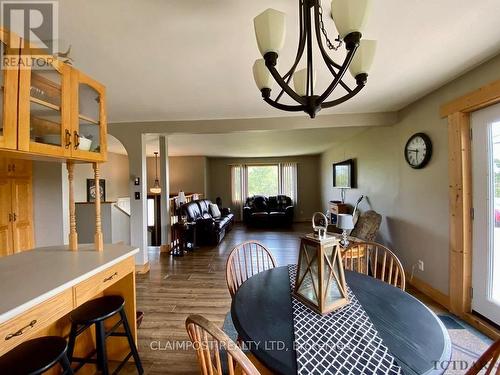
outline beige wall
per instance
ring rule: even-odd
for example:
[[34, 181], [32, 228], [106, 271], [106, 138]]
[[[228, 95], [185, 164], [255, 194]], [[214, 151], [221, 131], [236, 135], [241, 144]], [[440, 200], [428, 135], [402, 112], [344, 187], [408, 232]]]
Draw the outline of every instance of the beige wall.
[[[347, 201], [354, 202], [360, 194], [368, 195], [368, 202], [363, 202], [362, 209], [374, 208], [384, 216], [379, 240], [389, 245], [398, 255], [408, 271], [420, 259], [424, 261], [424, 272], [416, 271], [415, 275], [443, 293], [448, 294], [449, 276], [449, 253], [448, 160], [447, 120], [439, 118], [439, 107], [444, 103], [493, 81], [500, 78], [500, 55], [488, 62], [419, 100], [400, 111], [398, 124], [387, 127], [366, 129], [365, 132], [340, 145], [334, 146], [321, 156], [321, 170], [322, 204], [325, 209], [329, 200], [339, 198], [339, 194], [332, 187], [332, 163], [347, 158], [353, 157], [357, 159], [358, 169], [358, 188], [347, 192]], [[403, 151], [407, 139], [416, 132], [426, 132], [432, 140], [434, 150], [433, 157], [427, 167], [421, 170], [413, 170], [405, 163]]]
[[[129, 182], [130, 178], [129, 171], [129, 165], [128, 156], [114, 153], [108, 153], [108, 161], [100, 165], [100, 172], [101, 178], [106, 180], [106, 201], [114, 201], [121, 197], [126, 197], [130, 196], [129, 189]], [[83, 202], [87, 201], [86, 188], [87, 179], [93, 178], [94, 174], [92, 164], [75, 164], [75, 198], [76, 202]]]
[[[203, 156], [191, 156], [175, 157], [169, 156], [169, 176], [170, 194], [174, 194], [181, 190], [185, 192], [194, 192], [206, 194], [207, 190], [207, 158]], [[155, 177], [155, 162], [154, 157], [147, 157], [147, 173], [148, 179], [147, 184], [148, 190], [153, 186]], [[158, 171], [160, 167], [160, 161], [158, 156]]]
[[208, 171], [210, 184], [208, 198], [214, 201], [216, 197], [220, 196], [225, 207], [231, 206], [231, 192], [230, 183], [231, 179], [230, 164], [272, 163], [276, 163], [288, 161], [298, 163], [298, 201], [295, 210], [295, 220], [298, 221], [310, 220], [314, 212], [318, 211], [321, 207], [319, 177], [319, 155], [308, 155], [302, 156], [271, 158], [208, 158]]

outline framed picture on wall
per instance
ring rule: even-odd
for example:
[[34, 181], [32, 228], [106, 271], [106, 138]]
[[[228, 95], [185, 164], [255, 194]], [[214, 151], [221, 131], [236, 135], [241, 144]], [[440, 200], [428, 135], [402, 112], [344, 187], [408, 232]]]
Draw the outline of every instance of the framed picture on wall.
[[[87, 202], [95, 202], [96, 197], [95, 180], [93, 179], [87, 179]], [[104, 179], [100, 179], [99, 181], [100, 189], [100, 197], [101, 202], [105, 202], [106, 200], [106, 189], [105, 191], [106, 184]]]

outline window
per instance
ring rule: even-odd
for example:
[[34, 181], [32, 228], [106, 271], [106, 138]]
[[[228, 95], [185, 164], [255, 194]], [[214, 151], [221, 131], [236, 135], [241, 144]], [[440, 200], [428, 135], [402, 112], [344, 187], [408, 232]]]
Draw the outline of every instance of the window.
[[241, 212], [247, 197], [255, 195], [260, 195], [271, 196], [280, 194], [288, 196], [292, 199], [293, 205], [297, 204], [297, 163], [293, 162], [286, 162], [286, 163], [262, 165], [245, 165], [243, 164], [231, 166], [231, 188], [232, 206], [235, 212]]
[[278, 165], [263, 165], [259, 166], [247, 166], [248, 196], [259, 195], [263, 195], [268, 196], [277, 195], [279, 191]]

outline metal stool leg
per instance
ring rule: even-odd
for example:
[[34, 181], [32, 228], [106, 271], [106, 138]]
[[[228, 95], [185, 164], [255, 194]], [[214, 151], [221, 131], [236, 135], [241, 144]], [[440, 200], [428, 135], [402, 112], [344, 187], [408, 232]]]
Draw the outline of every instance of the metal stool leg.
[[123, 308], [120, 312], [120, 316], [122, 320], [124, 329], [126, 334], [133, 357], [139, 374], [143, 374], [144, 372], [137, 348], [135, 344], [134, 339], [132, 335], [124, 309]]
[[59, 362], [63, 370], [63, 375], [73, 375], [74, 373], [70, 365], [67, 354], [63, 355]]
[[69, 337], [67, 353], [67, 358], [71, 361], [73, 357], [75, 344], [76, 339], [77, 335], [77, 328], [78, 328], [76, 323], [72, 323]]
[[98, 369], [102, 372], [102, 375], [108, 375], [109, 373], [107, 359], [105, 336], [106, 334], [103, 321], [95, 322], [96, 334], [96, 338], [97, 360], [97, 365]]

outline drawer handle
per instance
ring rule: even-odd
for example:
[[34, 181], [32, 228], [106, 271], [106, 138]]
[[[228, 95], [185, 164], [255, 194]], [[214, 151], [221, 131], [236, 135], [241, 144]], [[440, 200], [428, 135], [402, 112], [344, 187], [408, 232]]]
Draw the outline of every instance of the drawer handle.
[[116, 276], [118, 276], [118, 273], [116, 272], [114, 272], [111, 276], [104, 278], [103, 282], [106, 282], [111, 280]]
[[65, 148], [68, 149], [71, 145], [71, 134], [69, 130], [67, 128], [65, 131]]
[[12, 333], [8, 334], [5, 338], [6, 341], [11, 339], [15, 337], [21, 336], [26, 330], [34, 327], [34, 326], [37, 322], [37, 320], [32, 320], [29, 324], [24, 327], [20, 328], [19, 330], [14, 333]]

